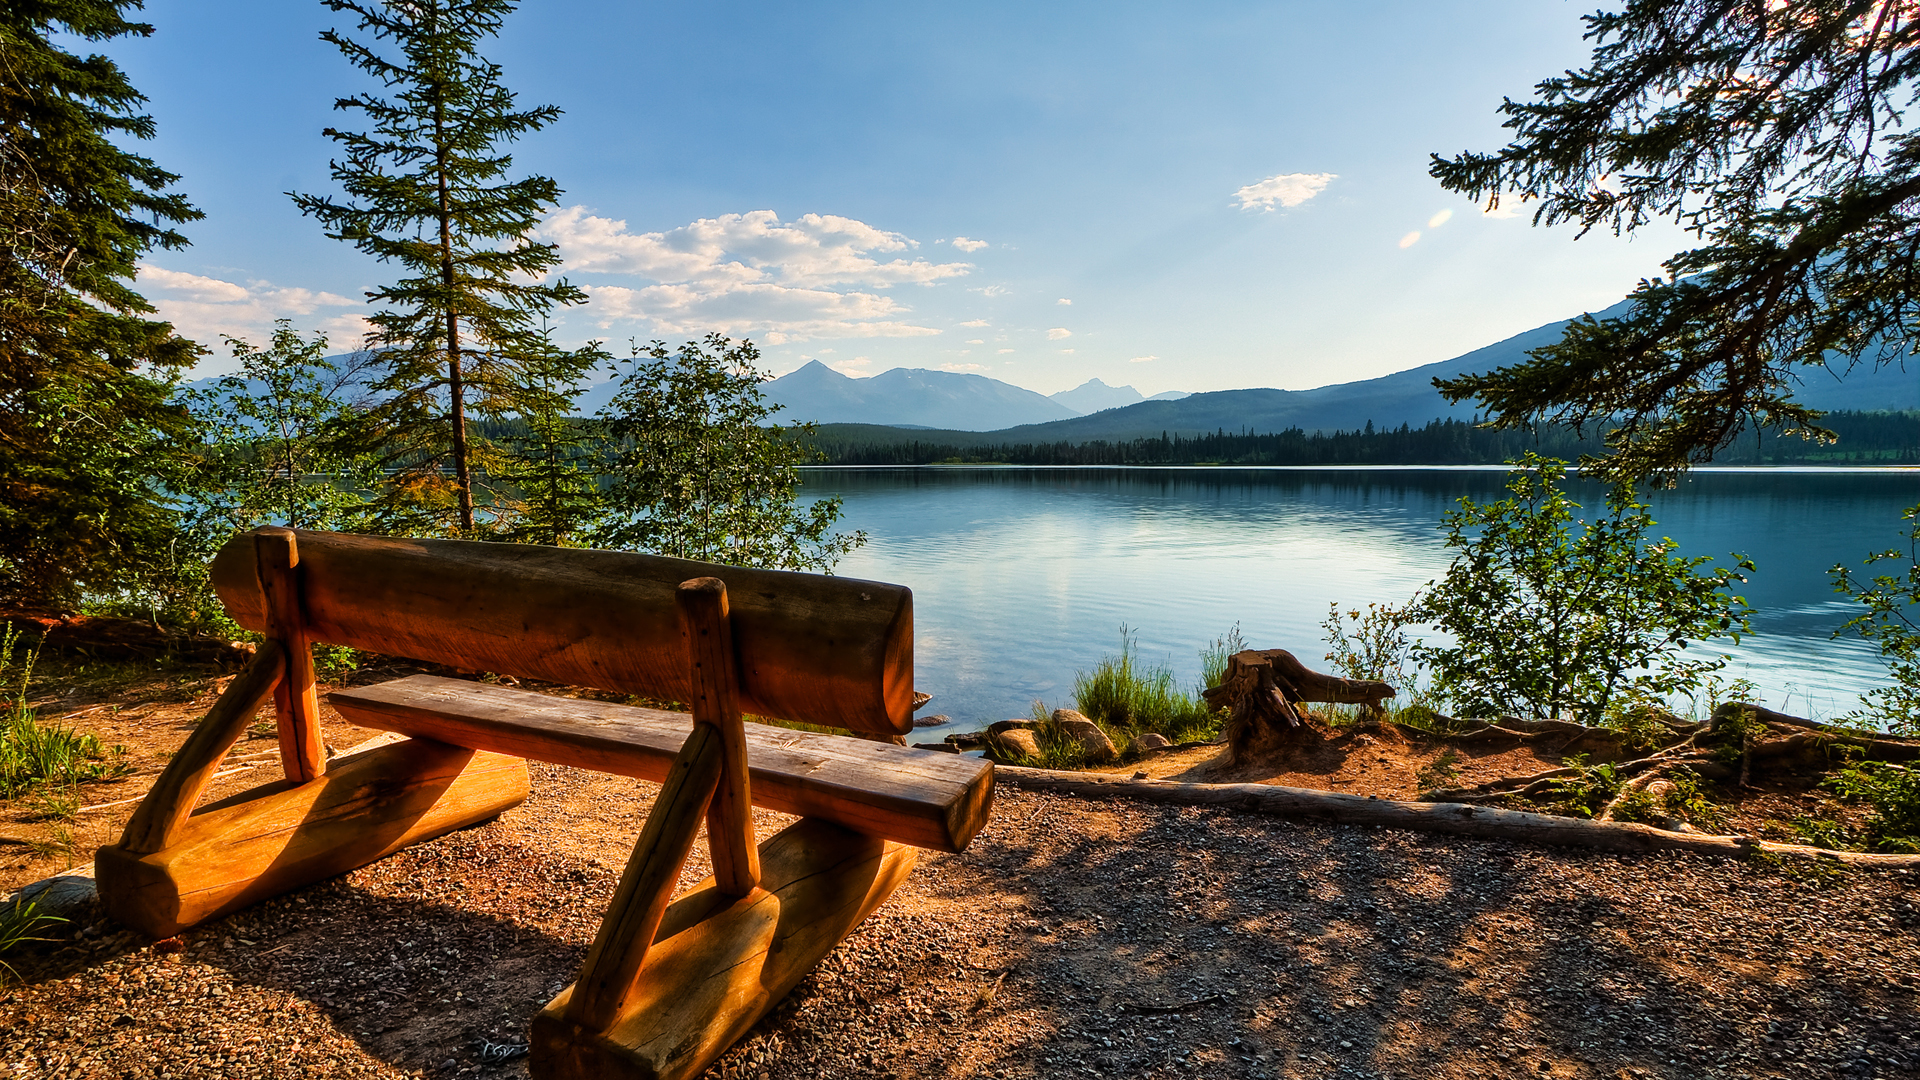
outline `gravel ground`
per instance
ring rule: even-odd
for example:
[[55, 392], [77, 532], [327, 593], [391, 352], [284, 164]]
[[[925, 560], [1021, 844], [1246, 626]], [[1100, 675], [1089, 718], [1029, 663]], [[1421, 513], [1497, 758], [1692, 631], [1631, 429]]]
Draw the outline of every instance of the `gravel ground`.
[[[1920, 984], [1920, 909], [1903, 874], [1832, 870], [1813, 874], [1679, 857], [1591, 857], [1488, 842], [1283, 821], [1211, 810], [1090, 802], [1002, 789], [992, 824], [962, 856], [927, 854], [906, 885], [708, 1075], [727, 1078], [1192, 1077], [1677, 1077], [1902, 1077], [1920, 1072], [1913, 1015]], [[189, 933], [181, 943], [147, 943], [102, 923], [22, 971], [28, 981], [0, 994], [0, 1077], [523, 1077], [526, 1022], [575, 973], [655, 788], [642, 783], [536, 764], [533, 799], [493, 824], [458, 833]], [[698, 850], [683, 883], [706, 872]]]

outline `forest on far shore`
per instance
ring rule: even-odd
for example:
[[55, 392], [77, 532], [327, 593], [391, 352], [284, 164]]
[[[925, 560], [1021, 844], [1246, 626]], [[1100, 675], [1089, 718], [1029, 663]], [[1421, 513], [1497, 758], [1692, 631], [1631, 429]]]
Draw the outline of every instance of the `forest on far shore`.
[[[1506, 463], [1528, 452], [1568, 460], [1605, 451], [1599, 439], [1564, 427], [1544, 427], [1536, 431], [1487, 429], [1468, 421], [1435, 419], [1424, 426], [1309, 433], [1300, 427], [1269, 433], [1219, 431], [1200, 435], [1165, 434], [1123, 441], [1113, 440], [1013, 442], [994, 440], [995, 432], [928, 431], [855, 424], [817, 424], [811, 440], [826, 465], [1015, 464], [1020, 465], [1469, 465]], [[1920, 465], [1920, 412], [1835, 411], [1821, 420], [1839, 439], [1827, 443], [1751, 430], [1714, 456], [1715, 465]]]

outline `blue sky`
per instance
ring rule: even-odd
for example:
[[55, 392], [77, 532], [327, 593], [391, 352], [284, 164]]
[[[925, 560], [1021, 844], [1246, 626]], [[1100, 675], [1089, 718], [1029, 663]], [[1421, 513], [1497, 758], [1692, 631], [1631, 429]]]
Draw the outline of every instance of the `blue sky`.
[[[1097, 377], [1145, 391], [1314, 386], [1375, 376], [1446, 358], [1537, 325], [1615, 302], [1685, 240], [1669, 228], [1627, 240], [1531, 227], [1525, 215], [1489, 218], [1427, 177], [1427, 154], [1498, 146], [1497, 104], [1584, 57], [1576, 6], [1559, 2], [1271, 3], [674, 4], [556, 0], [525, 5], [487, 50], [525, 104], [558, 104], [562, 120], [516, 146], [516, 169], [552, 175], [566, 191], [544, 229], [594, 300], [559, 317], [562, 340], [682, 339], [712, 330], [753, 337], [775, 374], [816, 358], [853, 375], [902, 366], [974, 371], [1048, 393]], [[182, 330], [213, 346], [223, 332], [261, 340], [276, 316], [356, 345], [364, 291], [392, 274], [294, 211], [285, 191], [329, 192], [327, 124], [358, 122], [330, 105], [364, 83], [318, 32], [351, 25], [315, 1], [149, 0], [156, 35], [107, 48], [150, 99], [160, 136], [146, 146], [208, 217], [188, 228], [192, 248], [152, 255], [140, 286]]]

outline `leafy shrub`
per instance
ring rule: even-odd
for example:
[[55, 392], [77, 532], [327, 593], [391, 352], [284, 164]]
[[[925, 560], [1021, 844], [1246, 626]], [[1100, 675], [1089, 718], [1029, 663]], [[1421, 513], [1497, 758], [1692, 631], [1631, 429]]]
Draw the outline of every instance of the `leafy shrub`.
[[1703, 790], [1698, 775], [1687, 769], [1679, 769], [1667, 778], [1666, 789], [1658, 792], [1651, 789], [1655, 784], [1628, 792], [1620, 798], [1611, 815], [1616, 820], [1662, 825], [1676, 818], [1709, 832], [1722, 833], [1728, 828], [1724, 809], [1710, 799]]
[[1822, 784], [1844, 801], [1866, 804], [1872, 812], [1863, 826], [1859, 841], [1869, 849], [1899, 852], [1920, 852], [1920, 773], [1909, 767], [1882, 762], [1865, 762], [1841, 770]]
[[[1609, 491], [1606, 514], [1580, 523], [1573, 516], [1580, 507], [1561, 490], [1566, 464], [1528, 453], [1506, 482], [1511, 497], [1482, 506], [1466, 498], [1442, 520], [1446, 546], [1458, 552], [1451, 566], [1401, 617], [1430, 624], [1454, 638], [1453, 646], [1413, 645], [1411, 655], [1431, 671], [1436, 696], [1470, 715], [1568, 716], [1590, 725], [1601, 723], [1611, 703], [1630, 686], [1655, 698], [1697, 693], [1728, 658], [1682, 659], [1681, 652], [1702, 639], [1746, 633], [1750, 608], [1728, 589], [1745, 578], [1729, 567], [1700, 572], [1708, 557], [1676, 557], [1672, 540], [1648, 540], [1647, 530], [1655, 523], [1628, 484]], [[1737, 569], [1751, 571], [1751, 561], [1736, 556]]]
[[[1120, 654], [1103, 658], [1092, 671], [1076, 674], [1074, 697], [1080, 711], [1107, 730], [1119, 745], [1136, 736], [1153, 731], [1176, 743], [1212, 738], [1220, 728], [1220, 719], [1203, 701], [1179, 690], [1169, 666], [1143, 664], [1137, 657], [1133, 630], [1122, 625]], [[1237, 629], [1214, 644], [1220, 650], [1237, 635]]]
[[1920, 622], [1914, 617], [1915, 605], [1920, 603], [1920, 505], [1905, 510], [1907, 550], [1892, 549], [1868, 554], [1867, 565], [1891, 563], [1905, 567], [1901, 572], [1878, 574], [1865, 584], [1858, 582], [1849, 568], [1839, 564], [1831, 569], [1836, 589], [1867, 609], [1834, 632], [1835, 637], [1851, 631], [1878, 647], [1893, 684], [1869, 690], [1863, 697], [1863, 707], [1846, 717], [1903, 734], [1920, 733]]
[[1401, 606], [1369, 603], [1364, 610], [1350, 609], [1343, 616], [1337, 604], [1329, 604], [1329, 614], [1321, 624], [1331, 651], [1323, 655], [1337, 674], [1349, 679], [1383, 681], [1395, 688], [1401, 708], [1425, 704], [1426, 695], [1418, 683], [1419, 666], [1414, 659], [1415, 642], [1406, 630], [1409, 624], [1420, 620], [1411, 616], [1421, 603], [1418, 591], [1413, 598]]
[[1623, 781], [1611, 763], [1587, 765], [1587, 754], [1578, 754], [1565, 759], [1565, 766], [1574, 770], [1574, 776], [1557, 778], [1551, 782], [1550, 789], [1557, 810], [1580, 817], [1590, 817], [1606, 803], [1620, 792]]

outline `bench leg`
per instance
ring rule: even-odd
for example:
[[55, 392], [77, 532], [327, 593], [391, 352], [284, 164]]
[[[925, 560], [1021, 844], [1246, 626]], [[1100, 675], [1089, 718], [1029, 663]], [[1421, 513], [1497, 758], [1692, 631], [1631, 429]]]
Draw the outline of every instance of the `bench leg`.
[[326, 774], [302, 785], [280, 780], [198, 809], [172, 830], [168, 844], [156, 852], [131, 849], [125, 843], [100, 848], [95, 858], [99, 893], [108, 914], [121, 923], [160, 938], [299, 887], [371, 863], [406, 846], [489, 819], [522, 802], [529, 791], [525, 760], [418, 739], [405, 739], [332, 760]]
[[560, 993], [533, 1021], [529, 1067], [535, 1078], [680, 1080], [698, 1075], [780, 1000], [903, 881], [918, 859], [914, 848], [872, 838], [820, 819], [804, 819], [758, 846], [761, 885], [743, 897], [728, 896], [711, 877], [666, 909], [625, 1005], [604, 1030], [575, 1023], [571, 1006], [579, 984]]

